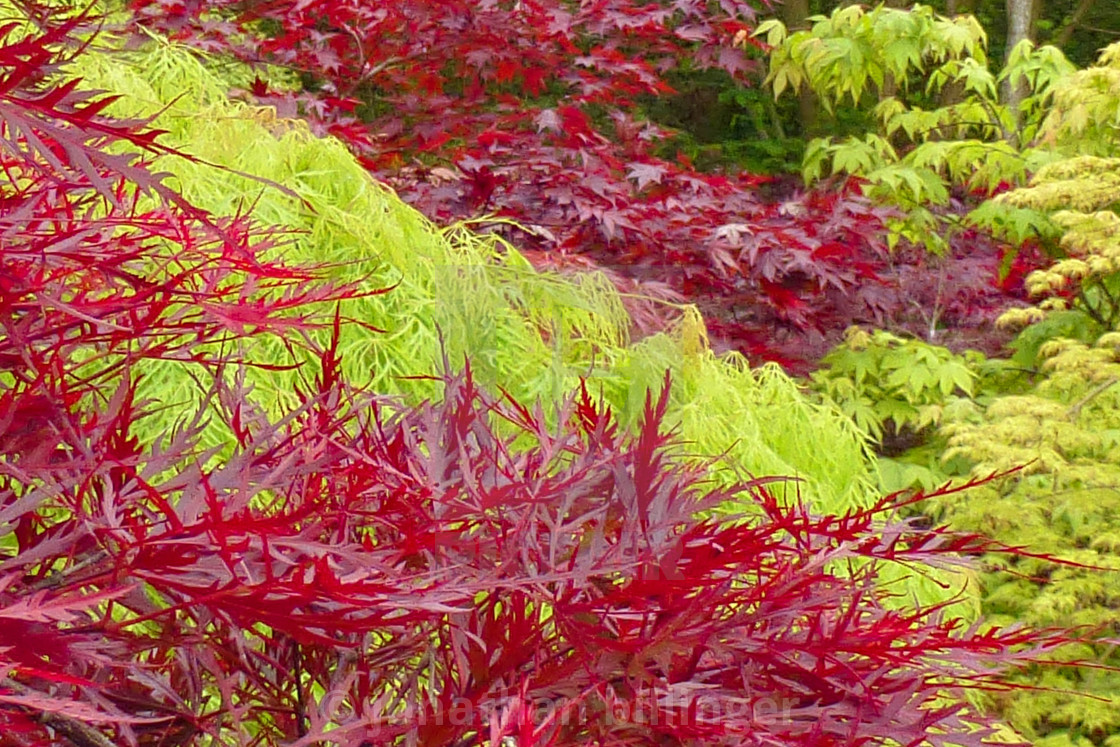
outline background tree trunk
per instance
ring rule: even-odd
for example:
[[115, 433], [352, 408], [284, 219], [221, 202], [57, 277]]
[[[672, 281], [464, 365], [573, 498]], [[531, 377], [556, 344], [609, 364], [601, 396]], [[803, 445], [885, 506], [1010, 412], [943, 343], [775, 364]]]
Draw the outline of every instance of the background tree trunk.
[[[1006, 0], [1006, 6], [1008, 21], [1008, 32], [1004, 58], [1005, 64], [1017, 44], [1024, 40], [1034, 40], [1040, 5], [1039, 0]], [[1019, 105], [1026, 94], [1026, 88], [1023, 84], [1012, 85], [1012, 81], [1005, 81], [1001, 93], [1003, 99], [1016, 115]]]
[[[941, 90], [938, 96], [939, 106], [944, 107], [959, 103], [964, 99], [965, 88], [963, 82], [955, 81], [946, 84]], [[946, 4], [946, 15], [950, 17], [961, 15], [975, 14], [978, 0], [948, 0]]]
[[977, 0], [948, 0], [947, 5], [947, 15], [952, 16], [968, 14], [974, 14], [976, 11]]
[[1006, 0], [1006, 7], [1008, 20], [1007, 51], [1006, 57], [1017, 43], [1025, 39], [1035, 39], [1035, 28], [1040, 8], [1039, 0]]
[[[799, 93], [798, 102], [800, 130], [803, 137], [813, 137], [819, 129], [819, 101], [808, 85], [803, 85]], [[808, 28], [809, 24], [807, 20], [810, 14], [809, 0], [784, 0], [779, 8], [779, 17], [789, 30], [798, 30]]]

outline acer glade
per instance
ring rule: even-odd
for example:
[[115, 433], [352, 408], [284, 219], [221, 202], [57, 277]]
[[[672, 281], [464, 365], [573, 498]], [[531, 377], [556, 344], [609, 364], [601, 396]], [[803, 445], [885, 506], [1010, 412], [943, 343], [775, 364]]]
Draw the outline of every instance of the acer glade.
[[[927, 529], [892, 517], [910, 499], [896, 496], [841, 516], [811, 514], [801, 504], [776, 501], [763, 478], [727, 490], [713, 487], [663, 428], [669, 382], [650, 394], [637, 430], [626, 433], [587, 387], [556, 403], [556, 426], [526, 405], [481, 391], [469, 370], [442, 373], [438, 400], [417, 406], [355, 388], [342, 376], [339, 345], [347, 317], [315, 315], [324, 303], [343, 310], [360, 290], [322, 281], [324, 269], [281, 264], [272, 251], [292, 237], [264, 231], [250, 214], [209, 215], [184, 199], [143, 160], [163, 147], [144, 122], [111, 119], [104, 95], [87, 93], [66, 76], [70, 54], [112, 54], [82, 46], [93, 18], [22, 5], [36, 13], [2, 30], [0, 263], [4, 285], [0, 345], [0, 538], [0, 739], [15, 744], [428, 744], [804, 744], [981, 744], [987, 728], [964, 703], [962, 690], [999, 688], [1002, 667], [1032, 660], [1059, 641], [1060, 635], [963, 627], [933, 610], [892, 609], [870, 561], [956, 564], [961, 556], [999, 548], [980, 537]], [[257, 407], [240, 379], [237, 340], [273, 334], [317, 359], [278, 414]], [[135, 396], [146, 360], [179, 361], [209, 395], [158, 439], [135, 436], [146, 417], [167, 405]], [[222, 418], [232, 435], [219, 460], [198, 443], [207, 418]], [[744, 522], [697, 518], [733, 497], [753, 502], [757, 514]], [[304, 332], [326, 329], [325, 346]]]

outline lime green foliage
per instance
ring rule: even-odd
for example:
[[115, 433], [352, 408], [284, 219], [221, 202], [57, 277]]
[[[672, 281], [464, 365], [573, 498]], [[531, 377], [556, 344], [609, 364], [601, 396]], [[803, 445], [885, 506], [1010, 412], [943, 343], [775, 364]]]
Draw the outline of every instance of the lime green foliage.
[[[1035, 135], [1035, 147], [1024, 156], [1034, 164], [1043, 164], [1032, 177], [1029, 188], [1012, 191], [982, 205], [968, 216], [974, 224], [991, 228], [1016, 243], [1031, 237], [1059, 243], [1058, 251], [1067, 254], [1072, 261], [1053, 269], [1049, 276], [1036, 276], [1035, 292], [1056, 291], [1065, 278], [1087, 288], [1099, 284], [1099, 278], [1115, 273], [1120, 266], [1117, 233], [1116, 205], [1120, 200], [1120, 88], [1120, 43], [1106, 48], [1095, 65], [1062, 78], [1060, 85], [1050, 85], [1050, 106]], [[1009, 323], [1021, 325], [1030, 321], [1022, 317]], [[1116, 324], [1098, 318], [1106, 327]]]
[[1098, 332], [1116, 329], [1120, 323], [1120, 215], [1116, 212], [1120, 203], [1120, 158], [1105, 158], [1094, 156], [1078, 156], [1059, 161], [1039, 171], [1029, 187], [1000, 196], [999, 200], [1012, 206], [1050, 213], [1051, 220], [1061, 229], [1060, 247], [1064, 255], [1049, 267], [1032, 273], [1027, 279], [1027, 287], [1032, 295], [1042, 299], [1036, 308], [1010, 311], [1001, 318], [1001, 323], [1014, 328], [1045, 321], [1051, 313], [1071, 310], [1086, 317], [1086, 327]]
[[[897, 433], [898, 423], [923, 431], [923, 444], [896, 458], [880, 458], [881, 483], [888, 489], [934, 486], [956, 477], [981, 477], [1027, 465], [1018, 472], [963, 494], [942, 499], [931, 507], [937, 520], [947, 519], [955, 528], [983, 532], [1007, 544], [1027, 546], [1036, 552], [1111, 571], [1059, 566], [1041, 559], [1020, 559], [1012, 565], [991, 565], [980, 579], [984, 617], [999, 624], [1019, 621], [1041, 626], [1120, 625], [1120, 448], [1120, 331], [1100, 336], [1090, 344], [1071, 339], [1049, 340], [1040, 345], [1037, 375], [1001, 361], [989, 361], [974, 353], [959, 356], [921, 342], [852, 328], [844, 343], [826, 357], [827, 367], [813, 376], [816, 388], [836, 400], [845, 411], [876, 435]], [[1068, 747], [1075, 744], [1118, 744], [1120, 731], [1120, 677], [1110, 672], [1083, 668], [1038, 667], [1027, 674], [1026, 681], [1062, 692], [1028, 691], [992, 700], [1014, 727], [1040, 744]], [[1091, 660], [1117, 666], [1120, 661], [1107, 647], [1070, 646], [1057, 653], [1060, 660]], [[1102, 702], [1076, 696], [1083, 691], [1105, 698]]]
[[[808, 85], [829, 109], [847, 99], [870, 110], [876, 131], [842, 140], [819, 138], [808, 144], [801, 170], [807, 183], [832, 174], [849, 174], [867, 180], [869, 197], [904, 209], [907, 218], [893, 225], [892, 241], [903, 238], [936, 252], [943, 252], [949, 238], [931, 206], [947, 206], [953, 185], [989, 192], [1002, 182], [1022, 183], [1028, 174], [1052, 157], [1049, 150], [1024, 147], [1035, 139], [1057, 88], [1076, 69], [1053, 47], [1034, 48], [1027, 42], [1016, 48], [999, 76], [989, 71], [984, 30], [972, 16], [940, 17], [928, 6], [915, 5], [910, 11], [880, 6], [869, 11], [854, 4], [812, 19], [812, 28], [790, 34], [778, 20], [762, 23], [756, 33], [776, 47], [771, 59], [769, 80], [776, 95]], [[1030, 92], [1014, 110], [999, 101], [999, 82], [1005, 79], [1025, 83]], [[1037, 214], [1007, 216], [1000, 210], [998, 215], [979, 215], [990, 223], [1030, 224], [1023, 231], [1033, 230], [1044, 222]]]
[[979, 23], [969, 15], [951, 19], [934, 15], [932, 7], [916, 5], [909, 11], [880, 6], [870, 10], [858, 5], [849, 5], [837, 9], [829, 16], [813, 16], [811, 28], [790, 34], [781, 21], [774, 19], [761, 23], [754, 33], [774, 49], [771, 56], [769, 81], [779, 97], [788, 87], [796, 91], [804, 84], [821, 95], [823, 105], [831, 107], [848, 97], [857, 105], [871, 92], [871, 85], [881, 93], [891, 86], [906, 89], [914, 73], [924, 70], [937, 77], [930, 85], [944, 85], [944, 78], [961, 79], [970, 88], [978, 90], [994, 89], [994, 81], [984, 75], [986, 35]]
[[[882, 451], [888, 450], [887, 440], [922, 441], [941, 421], [943, 410], [956, 407], [974, 395], [983, 358], [974, 352], [961, 357], [942, 347], [931, 345], [916, 339], [906, 339], [881, 330], [870, 331], [853, 326], [846, 331], [844, 341], [824, 357], [821, 368], [812, 375], [813, 388], [828, 401], [835, 402]], [[908, 453], [905, 460], [880, 456], [877, 461], [881, 489], [887, 493], [916, 487], [932, 490], [948, 481], [948, 475], [936, 464], [941, 442], [935, 439], [923, 449]], [[975, 580], [971, 572], [936, 572], [924, 578], [907, 578], [907, 589], [922, 601], [944, 598], [945, 590], [938, 583], [967, 592], [948, 612], [973, 622], [979, 614]], [[887, 575], [902, 569], [888, 569]]]
[[[1042, 553], [1108, 570], [1060, 567], [1042, 560], [1019, 561], [1012, 569], [999, 567], [986, 578], [985, 611], [999, 620], [1015, 619], [1042, 625], [1100, 624], [1114, 630], [1120, 623], [1120, 408], [1120, 237], [1117, 212], [1120, 200], [1120, 102], [1120, 44], [1105, 51], [1099, 66], [1073, 75], [1055, 98], [1055, 108], [1044, 124], [1041, 138], [1057, 151], [1071, 154], [1039, 170], [1029, 186], [1000, 196], [996, 203], [1049, 215], [1060, 231], [1060, 255], [1052, 265], [1029, 276], [1026, 282], [1038, 304], [1004, 313], [1001, 324], [1023, 329], [1016, 342], [1020, 390], [947, 413], [941, 433], [948, 443], [944, 459], [967, 462], [974, 476], [1022, 466], [1019, 472], [941, 507], [954, 526], [984, 531], [1009, 544], [1027, 544]], [[1031, 682], [1057, 690], [1089, 692], [1102, 700], [1081, 699], [1064, 692], [1023, 692], [1001, 704], [1010, 721], [1044, 746], [1120, 745], [1120, 675], [1104, 670], [1071, 667], [1063, 670], [1039, 669]], [[1060, 655], [1120, 666], [1120, 658], [1108, 648], [1071, 647]]]
[[[942, 508], [955, 527], [986, 532], [1005, 543], [1029, 545], [1034, 551], [1111, 571], [1056, 566], [1043, 560], [1026, 560], [987, 575], [984, 610], [997, 621], [1020, 620], [1037, 625], [1120, 624], [1120, 462], [1120, 333], [1103, 335], [1094, 346], [1063, 338], [1040, 346], [1041, 378], [1028, 393], [995, 398], [988, 406], [958, 410], [942, 429], [948, 443], [945, 459], [966, 458], [975, 476], [1025, 465], [1019, 473], [978, 489]], [[1032, 682], [1057, 689], [1088, 692], [1106, 699], [1104, 703], [1057, 692], [1018, 693], [1005, 707], [1012, 723], [1031, 736], [1051, 735], [1052, 740], [1038, 744], [1071, 745], [1077, 735], [1093, 738], [1092, 744], [1118, 744], [1120, 732], [1120, 675], [1097, 669], [1038, 670]], [[1071, 649], [1061, 654], [1070, 658], [1085, 657], [1115, 666], [1120, 660], [1103, 646], [1099, 650]]]
[[[862, 471], [869, 464], [865, 440], [858, 430], [830, 404], [814, 403], [801, 392], [800, 387], [773, 363], [752, 371], [745, 357], [732, 353], [717, 357], [708, 347], [701, 316], [693, 308], [686, 309], [678, 326], [670, 335], [655, 335], [632, 346], [629, 357], [618, 367], [624, 384], [611, 398], [629, 412], [637, 412], [648, 388], [655, 386], [666, 367], [675, 373], [671, 414], [681, 433], [701, 454], [714, 455], [713, 446], [730, 446], [728, 464], [738, 467], [726, 476], [744, 478], [767, 475], [799, 477], [788, 489], [815, 498], [818, 508], [833, 511], [857, 504], [873, 493], [873, 472], [854, 471], [851, 466], [859, 462]], [[802, 466], [809, 465], [827, 475], [836, 492], [828, 497], [813, 485], [821, 480]], [[840, 422], [844, 424], [830, 437], [821, 428], [836, 429]], [[852, 452], [851, 443], [859, 443], [859, 452]], [[738, 454], [750, 454], [749, 462]]]
[[1109, 156], [1120, 155], [1120, 69], [1120, 42], [1103, 50], [1096, 64], [1072, 75], [1054, 93], [1052, 111], [1043, 123], [1042, 134], [1046, 140], [1063, 145], [1074, 146], [1078, 152], [1086, 155]]
[[[1060, 245], [1066, 255], [1027, 279], [1039, 305], [1007, 312], [1000, 323], [1026, 327], [1015, 342], [1016, 356], [1005, 364], [973, 357], [958, 359], [975, 375], [971, 386], [941, 401], [935, 361], [953, 359], [882, 335], [852, 334], [847, 345], [828, 356], [832, 367], [816, 381], [869, 429], [898, 412], [913, 425], [941, 422], [943, 427], [921, 447], [899, 457], [880, 461], [884, 484], [897, 488], [955, 475], [981, 477], [1022, 466], [1017, 473], [941, 503], [937, 513], [957, 528], [984, 532], [1003, 542], [1109, 571], [1059, 566], [1041, 559], [1017, 561], [1013, 567], [995, 566], [983, 579], [985, 616], [997, 622], [1021, 621], [1037, 625], [1120, 625], [1120, 425], [1120, 348], [1115, 225], [1118, 194], [1114, 159], [1098, 144], [1089, 146], [1106, 155], [1073, 156], [1041, 169], [1029, 187], [1009, 193], [996, 203], [1053, 216], [1054, 224], [1064, 229]], [[1099, 669], [1039, 667], [1027, 680], [1052, 691], [1023, 692], [995, 701], [1012, 725], [1041, 745], [1120, 745], [1120, 676]], [[1087, 659], [1115, 666], [1120, 660], [1106, 647], [1071, 646], [1057, 654], [1066, 660]], [[1047, 124], [1047, 133], [1060, 133], [1065, 125], [1053, 118]], [[926, 369], [910, 384], [902, 371]], [[1051, 140], [1056, 147], [1074, 148], [1055, 134]], [[940, 465], [929, 463], [931, 449], [940, 452]], [[1089, 692], [1103, 700], [1080, 698], [1074, 692]]]
[[812, 375], [814, 389], [838, 405], [877, 444], [880, 485], [887, 492], [912, 488], [931, 490], [947, 482], [950, 476], [939, 460], [945, 442], [936, 435], [946, 411], [969, 407], [984, 383], [991, 365], [981, 354], [971, 351], [959, 356], [946, 348], [911, 338], [903, 338], [881, 330], [869, 331], [853, 326], [845, 334], [845, 340], [824, 357], [821, 368]]
[[[1098, 65], [1073, 75], [1055, 98], [1055, 106], [1043, 125], [1042, 138], [1057, 150], [1072, 154], [1037, 171], [1029, 186], [1001, 195], [993, 202], [1013, 208], [1047, 214], [1060, 233], [1059, 246], [1062, 256], [1049, 267], [1031, 274], [1027, 279], [1027, 288], [1039, 301], [1037, 307], [1010, 311], [1003, 316], [1000, 323], [1013, 328], [1033, 325], [1025, 334], [1033, 340], [1043, 341], [1049, 337], [1072, 337], [1091, 343], [1098, 335], [1120, 328], [1120, 130], [1120, 43], [1105, 49]], [[1071, 319], [1078, 319], [1081, 334], [1066, 334]]]
[[1120, 431], [1115, 430], [1120, 423], [1116, 410], [1120, 388], [1120, 332], [1103, 336], [1094, 347], [1068, 339], [1051, 340], [1040, 349], [1042, 378], [1029, 394], [1000, 397], [987, 407], [982, 418], [964, 417], [961, 422], [947, 425], [944, 430], [951, 440], [947, 458], [958, 452], [966, 454], [980, 473], [1005, 470], [1024, 464], [1022, 475], [1047, 474], [1055, 479], [1093, 482], [1101, 477], [1096, 460], [1113, 463], [1120, 454]]
[[867, 331], [857, 326], [846, 331], [844, 343], [833, 350], [822, 361], [822, 368], [812, 375], [817, 389], [839, 403], [844, 412], [877, 441], [882, 439], [886, 424], [896, 431], [906, 428], [921, 430], [939, 423], [944, 402], [958, 390], [969, 397], [973, 394], [976, 375], [965, 359], [946, 349], [915, 339], [905, 339], [881, 330]]
[[[790, 379], [773, 368], [751, 371], [740, 357], [716, 357], [709, 349], [700, 316], [686, 307], [679, 328], [632, 345], [628, 341], [630, 322], [617, 292], [601, 274], [562, 276], [536, 272], [514, 248], [456, 225], [440, 231], [384, 187], [373, 182], [339, 142], [313, 137], [302, 123], [278, 119], [273, 111], [230, 100], [225, 92], [246, 73], [235, 66], [225, 70], [174, 45], [156, 41], [139, 52], [83, 55], [82, 70], [88, 85], [126, 94], [115, 106], [120, 115], [150, 114], [166, 107], [154, 124], [169, 131], [165, 141], [205, 160], [283, 185], [299, 197], [230, 171], [167, 157], [158, 164], [191, 201], [217, 214], [231, 214], [250, 206], [261, 223], [295, 232], [290, 243], [279, 249], [290, 262], [330, 264], [335, 278], [361, 281], [368, 290], [393, 287], [392, 292], [349, 302], [341, 313], [384, 330], [380, 333], [355, 324], [344, 325], [341, 347], [347, 376], [380, 392], [400, 394], [411, 400], [436, 395], [432, 381], [423, 378], [441, 369], [443, 350], [454, 367], [469, 357], [479, 380], [524, 400], [554, 401], [585, 378], [629, 419], [636, 418], [648, 387], [670, 370], [676, 382], [670, 416], [696, 455], [724, 455], [722, 475], [793, 475], [804, 480], [795, 487], [822, 508], [832, 511], [864, 501], [873, 493], [874, 481], [863, 436], [837, 410], [809, 402]], [[275, 339], [262, 338], [244, 355], [255, 361], [303, 364], [299, 371], [246, 371], [257, 400], [265, 407], [290, 396], [297, 379], [314, 377], [314, 361], [292, 359], [292, 352]], [[168, 406], [201, 396], [183, 365], [169, 362], [146, 371], [146, 393]], [[170, 426], [169, 415], [153, 419], [151, 437]]]

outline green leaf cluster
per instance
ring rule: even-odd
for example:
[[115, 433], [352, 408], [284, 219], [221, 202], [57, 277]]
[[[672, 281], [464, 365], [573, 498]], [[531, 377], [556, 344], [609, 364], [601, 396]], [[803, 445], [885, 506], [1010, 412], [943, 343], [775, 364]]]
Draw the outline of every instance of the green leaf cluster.
[[1001, 323], [1014, 329], [1030, 326], [1023, 334], [1029, 338], [1043, 340], [1047, 329], [1067, 322], [1074, 315], [1084, 320], [1078, 338], [1089, 343], [1095, 336], [1120, 328], [1120, 43], [1105, 49], [1097, 65], [1071, 76], [1055, 98], [1054, 106], [1043, 125], [1042, 138], [1057, 151], [1068, 155], [1039, 169], [1027, 186], [1004, 194], [992, 201], [994, 206], [1045, 215], [1058, 238], [1058, 256], [1050, 266], [1027, 276], [1027, 289], [1038, 301], [1034, 308], [1010, 310], [1001, 319]]
[[973, 396], [978, 377], [969, 361], [945, 348], [928, 344], [920, 340], [903, 338], [881, 330], [869, 331], [853, 326], [845, 334], [845, 341], [822, 358], [822, 367], [811, 376], [816, 389], [840, 405], [841, 409], [877, 441], [881, 441], [886, 428], [897, 432], [907, 428], [917, 431], [939, 424], [945, 403], [955, 395]]
[[[878, 465], [881, 490], [892, 492], [916, 487], [931, 490], [946, 482], [948, 477], [936, 462], [940, 442], [931, 442], [926, 449], [912, 451], [905, 460], [883, 456], [884, 451], [893, 451], [888, 441], [926, 440], [942, 420], [942, 413], [973, 397], [979, 382], [982, 356], [972, 353], [960, 357], [947, 349], [880, 330], [869, 331], [854, 325], [846, 331], [844, 341], [823, 358], [820, 369], [811, 376], [813, 389], [827, 401], [834, 403], [855, 422], [879, 449]], [[965, 593], [947, 612], [973, 622], [978, 615], [977, 588], [970, 572], [946, 572], [942, 569], [926, 569], [923, 578], [906, 577], [907, 589], [923, 603], [942, 598], [946, 588], [960, 589]], [[903, 569], [887, 568], [885, 576], [907, 577]]]
[[916, 5], [910, 11], [880, 6], [869, 10], [859, 5], [846, 5], [833, 11], [830, 16], [817, 15], [810, 18], [811, 28], [790, 33], [781, 21], [772, 19], [759, 25], [754, 34], [773, 48], [768, 79], [778, 97], [788, 88], [796, 91], [805, 84], [820, 95], [825, 106], [831, 108], [847, 97], [857, 106], [873, 88], [880, 92], [891, 86], [908, 87], [915, 73], [934, 72], [950, 61], [970, 58], [985, 66], [986, 33], [971, 15], [950, 19], [935, 15], [931, 7]]
[[1105, 157], [1120, 155], [1120, 42], [1104, 48], [1095, 64], [1070, 75], [1053, 93], [1051, 109], [1040, 130], [1044, 140], [1063, 146], [1074, 146], [1078, 153]]
[[[902, 239], [940, 254], [947, 245], [945, 226], [936, 209], [949, 204], [954, 186], [988, 194], [1004, 183], [1024, 183], [1028, 175], [1054, 157], [1051, 149], [1026, 147], [1036, 139], [1060, 85], [1076, 70], [1056, 48], [1019, 44], [998, 76], [989, 69], [985, 32], [973, 16], [941, 17], [926, 5], [906, 10], [881, 6], [868, 10], [852, 5], [835, 10], [831, 16], [814, 16], [811, 28], [791, 34], [777, 20], [763, 23], [756, 32], [774, 46], [768, 79], [776, 95], [808, 86], [830, 110], [846, 99], [869, 110], [875, 131], [843, 139], [817, 138], [807, 145], [801, 172], [807, 184], [838, 173], [864, 179], [868, 196], [901, 209], [905, 217], [892, 223], [892, 243]], [[1023, 237], [1046, 222], [1037, 211], [1008, 216], [979, 214], [977, 224], [1007, 222]], [[1025, 85], [1030, 93], [1014, 106], [1000, 101], [999, 84], [1004, 81]]]
[[[1005, 543], [1025, 545], [1080, 566], [1060, 566], [1044, 558], [1022, 559], [1011, 565], [994, 564], [984, 579], [984, 613], [998, 622], [1016, 620], [1036, 625], [1093, 625], [1116, 630], [1120, 622], [1120, 395], [1120, 128], [1120, 44], [1107, 49], [1096, 66], [1069, 76], [1053, 96], [1053, 105], [1039, 129], [1039, 147], [1049, 147], [1054, 157], [1034, 174], [1028, 186], [1004, 194], [985, 205], [989, 216], [1011, 216], [1025, 235], [1035, 228], [1057, 238], [1054, 262], [1026, 278], [1036, 305], [1007, 311], [999, 323], [1020, 330], [1003, 381], [986, 396], [944, 413], [939, 436], [945, 442], [941, 466], [951, 474], [964, 465], [972, 477], [1018, 468], [1012, 475], [941, 504], [941, 515], [959, 528], [985, 532]], [[1019, 730], [1043, 746], [1120, 745], [1120, 674], [1100, 667], [1036, 667], [1026, 681], [1043, 688], [1000, 697], [996, 703]], [[1060, 660], [1119, 666], [1117, 655], [1110, 647], [1071, 646], [1057, 654]]]
[[[849, 329], [845, 341], [826, 357], [827, 366], [814, 376], [814, 388], [831, 398], [860, 425], [880, 438], [897, 433], [898, 424], [922, 429], [918, 445], [903, 454], [879, 459], [881, 485], [888, 489], [931, 488], [955, 477], [979, 478], [1012, 472], [965, 493], [941, 498], [925, 509], [958, 529], [984, 533], [1000, 541], [1079, 565], [1060, 565], [1045, 557], [1021, 558], [1012, 562], [989, 560], [978, 578], [984, 618], [999, 624], [1021, 622], [1037, 626], [1120, 626], [1120, 332], [1088, 334], [1087, 316], [1068, 311], [1051, 313], [1039, 325], [1052, 324], [1049, 337], [1020, 343], [1020, 351], [1030, 350], [1033, 369], [971, 353], [956, 355], [947, 350], [880, 331]], [[1094, 665], [1120, 666], [1120, 658], [1110, 646], [1075, 644], [1055, 652], [1054, 658], [1070, 666], [1039, 665], [1028, 670], [1022, 682], [1038, 688], [996, 695], [985, 706], [997, 708], [1012, 726], [1039, 745], [1120, 745], [1120, 674]]]

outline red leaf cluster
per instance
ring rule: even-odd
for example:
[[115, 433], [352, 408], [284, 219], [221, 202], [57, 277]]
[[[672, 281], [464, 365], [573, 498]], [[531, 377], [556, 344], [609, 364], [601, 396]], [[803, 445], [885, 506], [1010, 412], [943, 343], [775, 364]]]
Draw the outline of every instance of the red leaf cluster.
[[[877, 313], [872, 297], [886, 264], [882, 214], [851, 190], [793, 196], [784, 201], [766, 198], [758, 188], [769, 180], [747, 175], [701, 174], [686, 159], [666, 160], [656, 153], [667, 132], [642, 119], [640, 101], [671, 92], [664, 73], [675, 68], [717, 67], [744, 84], [758, 62], [730, 43], [755, 17], [750, 4], [741, 1], [605, 2], [521, 1], [514, 3], [431, 0], [392, 4], [363, 0], [236, 2], [232, 0], [188, 6], [169, 0], [135, 0], [137, 17], [205, 49], [233, 53], [250, 62], [266, 61], [299, 71], [308, 85], [295, 95], [272, 91], [259, 78], [251, 93], [289, 115], [302, 115], [350, 144], [377, 176], [395, 187], [405, 200], [439, 222], [490, 215], [500, 217], [493, 230], [507, 232], [542, 265], [564, 267], [590, 260], [624, 288], [709, 307], [716, 322], [714, 332], [751, 356], [795, 364], [814, 357], [805, 339]], [[640, 328], [655, 328], [666, 320], [638, 303], [633, 310]]]
[[[735, 522], [695, 518], [734, 496], [705, 486], [701, 474], [677, 461], [659, 427], [668, 393], [648, 404], [637, 436], [625, 435], [586, 392], [563, 408], [558, 429], [544, 426], [541, 412], [487, 398], [466, 375], [447, 378], [443, 402], [409, 410], [344, 390], [329, 349], [318, 385], [280, 425], [256, 419], [231, 457], [213, 469], [199, 467], [186, 429], [161, 451], [147, 454], [128, 435], [131, 403], [126, 392], [80, 435], [89, 455], [39, 467], [14, 454], [27, 485], [7, 485], [2, 519], [34, 523], [11, 560], [0, 619], [14, 619], [24, 640], [19, 654], [3, 653], [9, 673], [5, 718], [30, 729], [29, 713], [51, 713], [111, 732], [118, 743], [180, 744], [208, 735], [243, 744], [499, 744], [508, 736], [525, 745], [648, 744], [884, 744], [981, 744], [982, 720], [965, 716], [957, 687], [997, 687], [1001, 667], [1036, 653], [1012, 651], [1044, 639], [1023, 631], [963, 631], [934, 612], [889, 610], [868, 560], [927, 563], [992, 549], [983, 539], [881, 521], [897, 500], [843, 517], [818, 517], [772, 499], [760, 480], [735, 490], [757, 510]], [[242, 401], [237, 390], [215, 392], [225, 401]], [[49, 500], [47, 484], [66, 497]]]

